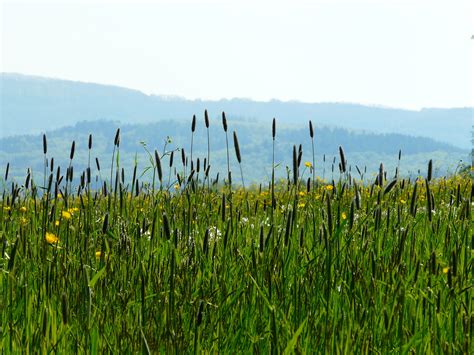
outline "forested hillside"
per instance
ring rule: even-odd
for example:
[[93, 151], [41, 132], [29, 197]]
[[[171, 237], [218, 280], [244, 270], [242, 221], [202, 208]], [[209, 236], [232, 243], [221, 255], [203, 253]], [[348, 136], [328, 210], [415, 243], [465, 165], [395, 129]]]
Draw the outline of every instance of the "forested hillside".
[[[339, 128], [315, 127], [315, 144], [316, 174], [322, 178], [331, 178], [333, 158], [338, 155], [338, 146], [343, 146], [347, 154], [348, 162], [355, 171], [356, 164], [362, 172], [366, 168], [366, 178], [377, 171], [382, 161], [391, 175], [398, 163], [398, 154], [401, 149], [402, 157], [399, 170], [406, 175], [416, 175], [419, 169], [425, 169], [427, 162], [432, 158], [435, 165], [435, 174], [453, 173], [461, 160], [468, 162], [469, 151], [460, 149], [448, 144], [438, 142], [428, 138], [414, 137], [397, 134], [379, 134], [355, 132]], [[84, 169], [88, 160], [88, 137], [91, 133], [93, 137], [92, 162], [98, 157], [103, 169], [107, 169], [110, 164], [114, 135], [117, 128], [121, 128], [121, 136], [120, 155], [122, 163], [129, 170], [137, 162], [139, 171], [145, 171], [150, 164], [147, 150], [152, 154], [156, 148], [161, 155], [166, 151], [184, 149], [186, 153], [190, 153], [191, 131], [191, 122], [166, 120], [147, 124], [128, 124], [123, 125], [118, 122], [106, 121], [81, 122], [71, 127], [47, 131], [49, 157], [54, 157], [56, 163], [65, 167], [69, 164], [69, 151], [73, 140], [76, 146], [75, 164], [76, 168]], [[228, 117], [229, 127], [229, 144], [232, 170], [238, 172], [238, 167], [234, 155], [232, 140], [232, 131], [236, 131], [239, 139], [245, 175], [249, 181], [268, 179], [272, 147], [271, 124], [257, 123], [237, 118]], [[27, 168], [32, 168], [37, 175], [42, 174], [43, 160], [41, 134], [18, 136], [0, 139], [0, 163], [3, 167], [9, 161], [12, 176], [24, 177]], [[275, 156], [277, 165], [276, 174], [281, 177], [286, 176], [286, 166], [291, 166], [292, 146], [302, 144], [304, 161], [312, 161], [312, 150], [308, 127], [295, 128], [288, 124], [277, 122]], [[226, 172], [226, 137], [220, 120], [214, 118], [210, 121], [211, 175]], [[203, 119], [198, 119], [193, 139], [193, 158], [201, 157], [201, 163], [207, 155], [207, 134]], [[175, 166], [181, 166], [179, 155], [177, 155]]]

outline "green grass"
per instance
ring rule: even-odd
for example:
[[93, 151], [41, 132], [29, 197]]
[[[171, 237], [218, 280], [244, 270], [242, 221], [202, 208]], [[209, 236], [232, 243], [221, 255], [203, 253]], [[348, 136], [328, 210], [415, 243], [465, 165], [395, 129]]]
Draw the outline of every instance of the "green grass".
[[[473, 277], [472, 181], [467, 174], [429, 181], [423, 178], [412, 181], [400, 178], [392, 185], [382, 174], [378, 184], [362, 184], [345, 171], [334, 173], [335, 181], [319, 181], [294, 150], [294, 167], [287, 180], [238, 189], [239, 173], [235, 175], [231, 190], [228, 181], [212, 184], [201, 159], [200, 171], [191, 171], [191, 161], [184, 167], [177, 151], [173, 167], [169, 168], [170, 152], [163, 152], [156, 160], [150, 153], [150, 163], [156, 171], [153, 182], [145, 183], [121, 180], [118, 134], [115, 140], [113, 171], [100, 173], [105, 188], [91, 191], [86, 171], [79, 188], [73, 186], [70, 176], [58, 181], [61, 175], [47, 167], [44, 182], [31, 181], [25, 186], [6, 180], [0, 215], [0, 304], [1, 316], [0, 347], [5, 353], [28, 352], [89, 352], [93, 353], [168, 352], [351, 353], [386, 352], [405, 353], [473, 353], [472, 337], [474, 328]], [[92, 181], [99, 172], [91, 168]]]

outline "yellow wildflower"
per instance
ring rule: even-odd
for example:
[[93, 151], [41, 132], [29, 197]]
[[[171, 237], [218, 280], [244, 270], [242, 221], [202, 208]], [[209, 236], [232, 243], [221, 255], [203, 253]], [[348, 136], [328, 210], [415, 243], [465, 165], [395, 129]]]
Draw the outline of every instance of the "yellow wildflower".
[[74, 207], [70, 208], [67, 210], [71, 215], [72, 215], [80, 210], [78, 209], [80, 208]]
[[25, 217], [21, 217], [20, 219], [20, 223], [23, 225], [25, 225], [29, 222], [28, 221]]
[[297, 194], [299, 194], [299, 196], [303, 197], [307, 194], [303, 191], [301, 191]]
[[175, 184], [174, 187], [174, 188], [177, 192], [180, 188], [180, 185], [179, 184]]
[[58, 237], [52, 233], [46, 231], [45, 240], [50, 244], [58, 243], [59, 241]]
[[25, 206], [21, 206], [23, 207], [20, 207], [19, 211], [20, 209], [20, 213], [21, 212], [25, 213], [27, 210]]
[[10, 206], [5, 206], [3, 207], [4, 211], [8, 211], [7, 212], [11, 210]]
[[56, 227], [60, 225], [60, 223], [58, 219], [57, 221], [56, 219], [55, 224]]
[[406, 200], [402, 199], [400, 199], [400, 203], [403, 204], [407, 203], [406, 202]]
[[[95, 254], [96, 258], [101, 258], [102, 254], [102, 252], [100, 251], [96, 251]], [[104, 254], [104, 258], [106, 256], [105, 252]]]
[[301, 208], [305, 207], [305, 203], [302, 203], [302, 202], [298, 204], [298, 207]]
[[72, 217], [71, 213], [68, 211], [62, 211], [62, 217], [67, 220], [71, 219]]
[[446, 274], [448, 273], [450, 268], [448, 267], [444, 267], [443, 269], [443, 273]]
[[334, 185], [326, 185], [326, 190], [328, 191], [332, 191], [334, 187], [332, 186]]
[[307, 168], [311, 168], [312, 166], [311, 162], [307, 162], [309, 161], [305, 162], [305, 165]]
[[347, 218], [347, 216], [345, 212], [342, 212], [341, 216], [343, 220], [346, 220]]

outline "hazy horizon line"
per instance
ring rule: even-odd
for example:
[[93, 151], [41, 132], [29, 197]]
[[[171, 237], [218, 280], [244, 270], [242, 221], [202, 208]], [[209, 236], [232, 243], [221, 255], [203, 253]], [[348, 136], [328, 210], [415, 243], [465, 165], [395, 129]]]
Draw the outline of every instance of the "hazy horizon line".
[[222, 97], [218, 98], [204, 97], [189, 97], [178, 94], [167, 94], [147, 91], [139, 88], [130, 87], [112, 83], [104, 83], [95, 81], [91, 81], [52, 76], [15, 72], [0, 71], [0, 75], [14, 75], [41, 79], [63, 81], [84, 84], [90, 84], [94, 85], [114, 87], [138, 92], [148, 97], [156, 97], [174, 99], [174, 98], [189, 101], [206, 101], [217, 102], [222, 101], [245, 100], [249, 101], [267, 103], [275, 101], [285, 103], [318, 104], [339, 104], [356, 105], [375, 108], [411, 111], [416, 111], [418, 112], [427, 109], [470, 109], [474, 110], [474, 106], [452, 106], [448, 107], [444, 106], [425, 106], [409, 107], [395, 106], [378, 103], [368, 102], [338, 101], [305, 101], [298, 99], [283, 99], [279, 98], [261, 99], [249, 97]]

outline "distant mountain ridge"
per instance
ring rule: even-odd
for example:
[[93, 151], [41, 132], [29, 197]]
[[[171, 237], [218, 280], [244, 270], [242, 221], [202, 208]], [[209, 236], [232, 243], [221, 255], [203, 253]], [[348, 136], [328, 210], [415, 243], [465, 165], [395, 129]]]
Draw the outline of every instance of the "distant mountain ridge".
[[248, 99], [198, 100], [188, 100], [180, 97], [147, 95], [139, 91], [115, 86], [71, 81], [8, 73], [0, 73], [1, 116], [0, 123], [0, 137], [24, 134], [36, 134], [43, 131], [73, 125], [80, 121], [113, 120], [131, 124], [149, 123], [164, 120], [189, 121], [193, 114], [201, 114], [207, 108], [212, 118], [218, 118], [221, 111], [225, 111], [229, 117], [238, 117], [243, 120], [270, 122], [274, 116], [279, 123], [299, 127], [306, 126], [309, 119], [316, 125], [330, 126], [377, 133], [395, 133], [416, 136], [428, 137], [464, 149], [471, 148], [470, 135], [473, 118], [473, 108], [451, 108], [447, 109], [429, 108], [418, 111], [343, 103], [320, 103], [286, 102], [275, 100], [264, 102], [253, 101]]

